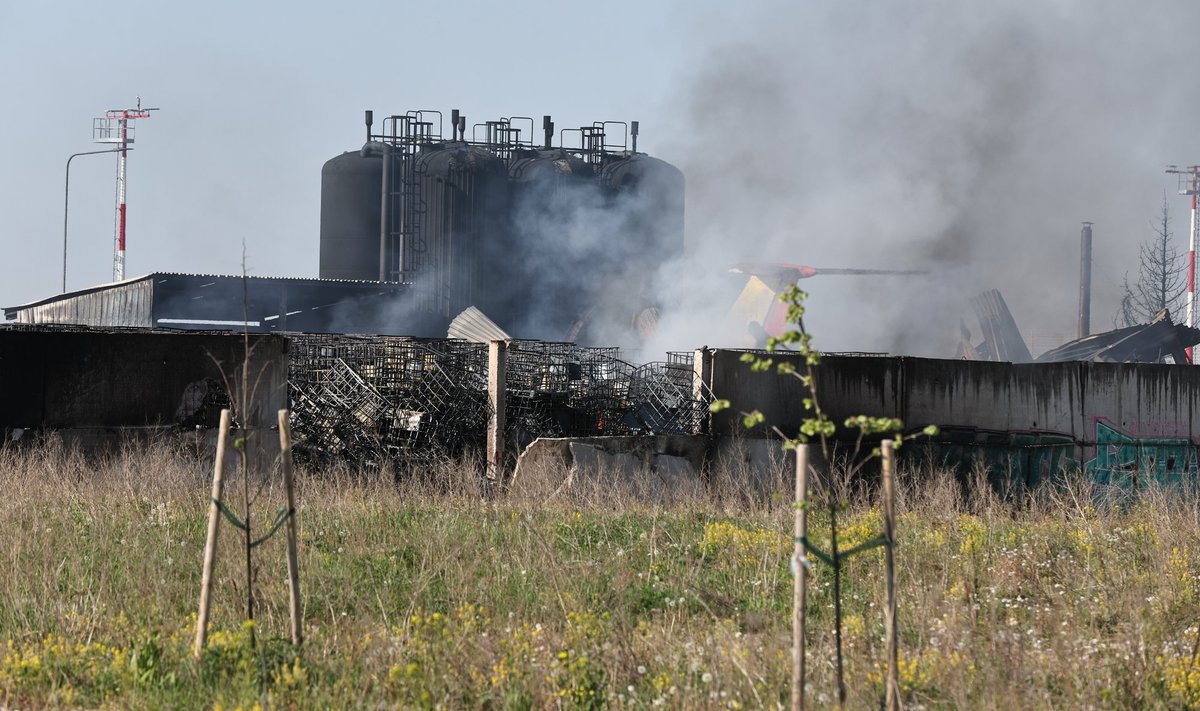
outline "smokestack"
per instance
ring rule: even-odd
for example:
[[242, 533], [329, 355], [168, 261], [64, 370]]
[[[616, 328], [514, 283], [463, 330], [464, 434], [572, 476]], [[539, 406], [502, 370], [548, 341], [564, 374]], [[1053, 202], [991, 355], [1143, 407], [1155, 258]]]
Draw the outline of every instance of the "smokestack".
[[554, 124], [550, 115], [544, 115], [543, 119], [544, 139], [544, 145], [545, 149], [551, 149], [553, 144]]
[[631, 134], [632, 144], [631, 146], [633, 154], [637, 152], [637, 142], [639, 130], [639, 121], [631, 121]]
[[459, 140], [458, 131], [460, 112], [458, 108], [451, 110], [451, 128], [452, 132], [451, 139], [453, 141]]
[[373, 110], [365, 110], [365, 122], [367, 130], [367, 134], [366, 141], [370, 143], [371, 137], [371, 131], [373, 124]]
[[1081, 234], [1081, 252], [1079, 298], [1078, 327], [1078, 338], [1083, 338], [1090, 335], [1091, 274], [1092, 254], [1092, 222], [1083, 222]]

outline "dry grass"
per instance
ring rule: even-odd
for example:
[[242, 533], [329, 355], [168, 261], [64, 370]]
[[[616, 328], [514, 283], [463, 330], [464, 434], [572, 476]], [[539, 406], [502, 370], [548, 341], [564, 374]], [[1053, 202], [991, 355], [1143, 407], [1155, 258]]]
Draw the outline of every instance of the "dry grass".
[[[322, 708], [773, 707], [788, 702], [791, 506], [785, 495], [748, 495], [735, 471], [717, 471], [718, 489], [681, 495], [662, 507], [616, 479], [575, 488], [567, 495], [485, 500], [464, 467], [435, 467], [421, 486], [343, 469], [300, 477], [301, 567], [307, 642], [299, 654], [286, 643], [286, 578], [282, 536], [257, 549], [256, 647], [243, 625], [244, 572], [231, 528], [222, 529], [210, 649], [198, 666], [189, 659], [208, 497], [207, 466], [165, 444], [131, 449], [104, 461], [90, 461], [53, 444], [0, 452], [0, 558], [0, 706], [143, 708]], [[967, 497], [943, 471], [902, 472], [898, 551], [904, 692], [910, 708], [1179, 708], [1200, 706], [1200, 667], [1192, 667], [1200, 605], [1200, 509], [1194, 492], [1147, 492], [1137, 499], [1106, 504], [1082, 482], [1072, 482], [1014, 506], [980, 488]], [[848, 563], [844, 595], [850, 708], [874, 707], [881, 696], [883, 582], [878, 549]], [[810, 594], [809, 698], [821, 707], [833, 694], [830, 571], [817, 564]], [[864, 540], [878, 532], [879, 510], [860, 492], [842, 515], [845, 536]], [[269, 520], [283, 495], [265, 484], [255, 501], [256, 521]], [[829, 519], [819, 512], [810, 518], [815, 539]]]

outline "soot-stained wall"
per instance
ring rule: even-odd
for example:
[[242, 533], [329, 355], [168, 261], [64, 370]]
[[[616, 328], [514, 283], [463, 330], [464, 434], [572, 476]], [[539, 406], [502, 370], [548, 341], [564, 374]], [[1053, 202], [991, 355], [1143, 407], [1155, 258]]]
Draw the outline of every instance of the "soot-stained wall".
[[[933, 423], [941, 429], [939, 436], [907, 449], [963, 470], [981, 461], [992, 466], [994, 476], [1033, 485], [1065, 466], [1080, 466], [1102, 483], [1122, 485], [1150, 481], [1173, 483], [1197, 478], [1197, 441], [1200, 436], [1200, 369], [1188, 366], [1078, 362], [1043, 364], [1022, 364], [909, 358], [826, 356], [815, 372], [819, 403], [836, 424], [856, 414], [901, 418], [911, 432]], [[807, 414], [802, 403], [809, 393], [795, 377], [751, 372], [749, 365], [740, 361], [741, 351], [716, 350], [708, 353], [714, 397], [730, 400], [732, 408], [714, 416], [713, 431], [717, 434], [743, 434], [740, 411], [762, 410], [768, 424], [794, 434]], [[775, 360], [803, 365], [796, 355], [774, 354]], [[751, 436], [767, 437], [767, 428], [758, 428]]]
[[[245, 355], [243, 336], [234, 334], [60, 329], [0, 328], [0, 429], [111, 429], [174, 426], [184, 417], [189, 425], [215, 425], [215, 412], [196, 411], [211, 397], [212, 386], [226, 378], [235, 383]], [[287, 406], [287, 341], [277, 335], [250, 335], [249, 370], [253, 405], [248, 423], [253, 426], [270, 426], [276, 422], [277, 411]]]

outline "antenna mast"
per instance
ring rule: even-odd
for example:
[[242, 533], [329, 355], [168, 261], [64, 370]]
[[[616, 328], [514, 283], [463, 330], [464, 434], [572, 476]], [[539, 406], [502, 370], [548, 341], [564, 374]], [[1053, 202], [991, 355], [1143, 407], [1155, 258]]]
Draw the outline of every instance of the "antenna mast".
[[[1189, 238], [1186, 315], [1186, 325], [1193, 328], [1196, 326], [1195, 317], [1195, 287], [1196, 283], [1195, 266], [1195, 259], [1198, 237], [1198, 207], [1197, 198], [1200, 193], [1200, 166], [1194, 165], [1181, 169], [1174, 165], [1167, 167], [1166, 173], [1177, 175], [1179, 183], [1179, 195], [1191, 196], [1191, 214]], [[1194, 363], [1193, 350], [1190, 346], [1186, 351], [1189, 362]]]
[[124, 280], [126, 240], [126, 171], [128, 146], [134, 142], [134, 127], [129, 124], [132, 120], [150, 118], [150, 112], [160, 110], [156, 108], [143, 108], [138, 96], [136, 108], [108, 110], [105, 117], [93, 119], [93, 139], [95, 143], [117, 144], [119, 148], [116, 187], [116, 210], [114, 223], [114, 246], [113, 281]]

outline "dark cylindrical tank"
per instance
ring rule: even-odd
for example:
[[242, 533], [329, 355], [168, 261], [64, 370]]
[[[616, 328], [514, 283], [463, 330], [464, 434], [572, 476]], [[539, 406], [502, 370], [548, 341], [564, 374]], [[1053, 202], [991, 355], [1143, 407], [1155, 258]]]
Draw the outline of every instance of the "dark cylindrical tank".
[[588, 264], [600, 249], [602, 226], [594, 220], [600, 197], [595, 180], [594, 166], [563, 150], [518, 150], [508, 162], [511, 193], [510, 226], [506, 241], [488, 243], [484, 257], [490, 269], [482, 276], [493, 304], [494, 320], [512, 333], [531, 338], [563, 341], [588, 304], [596, 274], [587, 270]]
[[415, 157], [413, 175], [419, 185], [416, 236], [406, 262], [426, 308], [450, 320], [469, 306], [475, 305], [487, 312], [489, 304], [488, 292], [479, 276], [493, 267], [481, 258], [481, 245], [493, 242], [504, 243], [509, 203], [509, 187], [505, 165], [495, 154], [484, 148], [459, 142], [426, 146]]
[[378, 154], [364, 155], [358, 151], [344, 153], [327, 161], [322, 168], [320, 231], [319, 276], [323, 279], [375, 280], [379, 278], [382, 159]]
[[596, 196], [584, 216], [591, 228], [583, 230], [585, 248], [580, 270], [583, 288], [577, 293], [588, 300], [571, 334], [572, 339], [584, 342], [639, 343], [652, 329], [661, 305], [658, 297], [663, 277], [660, 271], [663, 263], [683, 253], [684, 179], [681, 171], [664, 161], [641, 154], [624, 156], [607, 156], [597, 172], [595, 187]]
[[682, 253], [684, 248], [684, 217], [685, 183], [683, 173], [668, 162], [642, 154], [636, 154], [606, 161], [599, 172], [599, 182], [607, 197], [609, 207], [625, 224], [625, 232], [637, 238], [626, 241], [626, 248], [632, 250], [625, 256], [655, 265]]
[[509, 166], [509, 175], [514, 184], [528, 187], [539, 184], [557, 188], [583, 180], [591, 180], [595, 174], [593, 166], [574, 155], [560, 149], [549, 150], [522, 150], [514, 153]]

